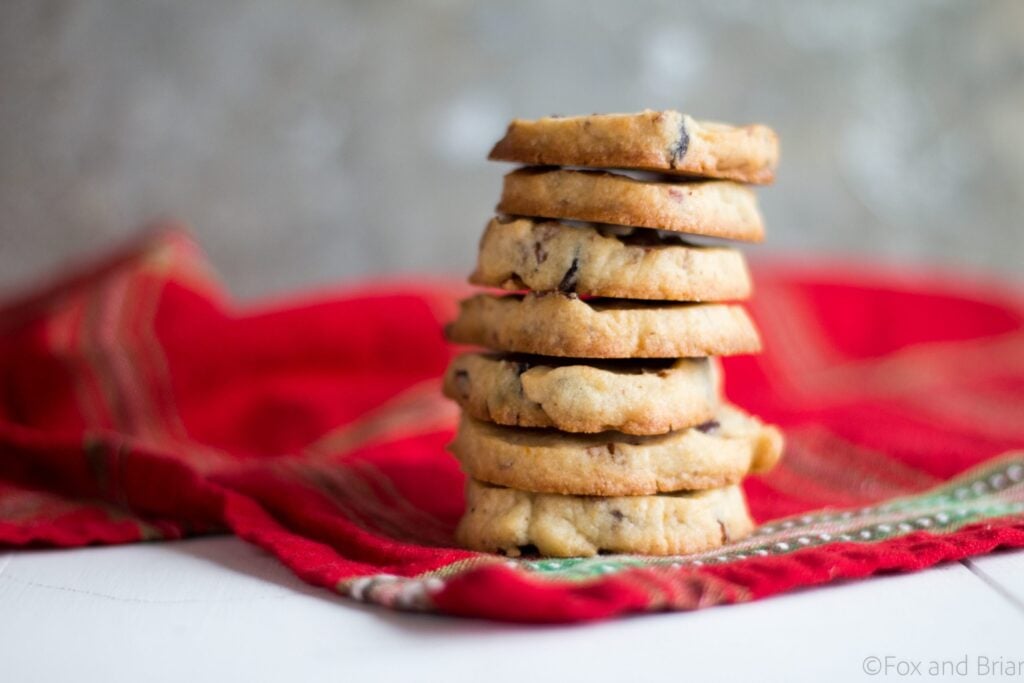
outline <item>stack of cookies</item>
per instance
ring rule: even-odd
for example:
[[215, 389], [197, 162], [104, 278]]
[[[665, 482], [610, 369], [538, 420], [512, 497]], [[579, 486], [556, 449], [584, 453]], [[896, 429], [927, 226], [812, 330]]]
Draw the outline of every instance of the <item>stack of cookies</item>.
[[446, 331], [452, 341], [490, 349], [457, 357], [446, 372], [444, 390], [464, 412], [452, 450], [467, 475], [467, 509], [456, 535], [467, 548], [517, 555], [586, 556], [601, 553], [683, 554], [707, 550], [748, 534], [753, 528], [740, 483], [745, 474], [768, 470], [779, 459], [783, 442], [779, 431], [723, 401], [718, 356], [759, 352], [759, 333], [739, 301], [749, 297], [751, 284], [743, 254], [725, 246], [692, 243], [691, 235], [755, 242], [763, 239], [763, 224], [754, 193], [745, 183], [771, 183], [779, 151], [775, 134], [763, 125], [738, 127], [696, 120], [674, 111], [515, 120], [489, 159], [530, 164], [506, 175], [497, 217], [486, 226], [472, 283], [515, 293], [476, 295], [462, 302], [459, 315]]

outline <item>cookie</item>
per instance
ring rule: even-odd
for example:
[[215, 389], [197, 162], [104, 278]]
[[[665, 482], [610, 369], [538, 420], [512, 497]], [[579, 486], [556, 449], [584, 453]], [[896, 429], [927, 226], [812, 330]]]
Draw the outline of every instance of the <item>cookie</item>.
[[765, 185], [773, 181], [779, 154], [778, 140], [774, 131], [763, 125], [734, 126], [710, 121], [699, 121], [677, 111], [647, 111], [639, 113], [540, 118], [536, 120], [513, 120], [504, 137], [492, 149], [489, 159], [537, 165], [575, 166], [650, 170], [665, 173], [727, 179]]
[[747, 536], [754, 529], [743, 494], [738, 486], [688, 493], [665, 494], [650, 496], [604, 497], [578, 496], [528, 492], [485, 484], [471, 479], [466, 483], [467, 511], [456, 530], [456, 540], [467, 548], [516, 556], [534, 549], [542, 555], [557, 557], [592, 556], [600, 552], [678, 555], [706, 551]]
[[458, 402], [464, 411], [475, 418], [510, 426], [533, 427], [551, 427], [565, 432], [594, 433], [611, 430], [640, 435], [659, 434], [703, 423], [713, 418], [719, 406], [720, 385], [717, 361], [708, 358], [623, 360], [596, 363], [534, 356], [466, 353], [453, 360], [444, 376], [444, 394]]
[[446, 333], [452, 342], [482, 346], [504, 351], [573, 358], [670, 358], [737, 355], [757, 352], [761, 349], [758, 331], [742, 306], [735, 304], [655, 302], [609, 299], [581, 299], [574, 294], [547, 293], [497, 296], [480, 294], [461, 301], [459, 317], [447, 326]]
[[524, 491], [595, 496], [629, 496], [717, 488], [738, 483], [749, 473], [766, 471], [776, 464], [782, 453], [782, 435], [776, 427], [768, 426], [733, 406], [723, 406], [713, 420], [698, 426], [653, 436], [632, 436], [616, 432], [593, 434], [569, 434], [547, 429], [521, 429], [501, 426], [464, 416], [450, 450], [460, 462], [465, 473], [475, 479]]
[[553, 169], [530, 167], [505, 175], [502, 196], [496, 210], [512, 215], [566, 219], [649, 228], [753, 242], [762, 241], [764, 232], [763, 223], [754, 193], [748, 188], [730, 181], [702, 181], [698, 182], [645, 180], [605, 172]]
[[521, 291], [573, 291], [583, 295], [618, 298], [687, 301], [724, 301], [746, 299], [751, 293], [751, 281], [743, 254], [733, 249], [689, 245], [675, 234], [650, 230], [591, 224], [569, 225], [553, 221], [495, 218], [489, 224], [481, 240], [477, 268], [469, 278], [472, 284]]

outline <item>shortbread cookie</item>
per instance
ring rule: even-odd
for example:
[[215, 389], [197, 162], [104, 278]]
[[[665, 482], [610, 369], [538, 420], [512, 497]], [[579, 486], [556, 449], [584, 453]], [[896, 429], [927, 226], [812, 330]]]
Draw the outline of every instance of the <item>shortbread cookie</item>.
[[651, 230], [589, 224], [569, 225], [558, 222], [495, 218], [489, 224], [481, 240], [477, 268], [470, 278], [470, 283], [513, 290], [576, 292], [583, 295], [619, 298], [688, 301], [723, 301], [746, 299], [751, 291], [750, 278], [743, 254], [733, 249], [689, 245], [675, 234]]
[[706, 551], [747, 536], [754, 529], [742, 491], [736, 486], [698, 492], [624, 497], [594, 497], [525, 492], [469, 480], [466, 488], [467, 510], [456, 531], [456, 540], [467, 548], [516, 556], [534, 549], [542, 555], [557, 557], [591, 556], [600, 552], [675, 555]]
[[591, 433], [614, 430], [629, 434], [659, 434], [703, 423], [713, 418], [719, 407], [720, 385], [717, 361], [708, 358], [619, 360], [599, 363], [534, 356], [468, 353], [455, 358], [448, 368], [444, 380], [444, 395], [457, 401], [466, 413], [478, 419], [505, 425], [527, 427], [552, 427], [566, 432]]
[[742, 306], [730, 304], [698, 304], [602, 299], [583, 300], [572, 294], [549, 293], [496, 296], [481, 294], [461, 301], [459, 317], [445, 329], [452, 342], [483, 346], [504, 351], [573, 358], [670, 358], [737, 355], [757, 352], [761, 349], [758, 331]]
[[776, 464], [782, 453], [782, 436], [777, 428], [770, 426], [732, 406], [723, 406], [713, 420], [698, 426], [654, 436], [632, 436], [616, 432], [596, 434], [568, 434], [552, 430], [505, 427], [463, 416], [456, 438], [449, 448], [460, 462], [465, 473], [475, 479], [520, 490], [550, 493], [603, 496], [646, 495], [687, 490], [704, 490], [739, 483], [747, 473], [766, 471]]
[[515, 171], [505, 176], [502, 195], [497, 210], [503, 213], [524, 216], [568, 219], [657, 229], [755, 242], [763, 239], [764, 228], [755, 195], [749, 188], [730, 181], [669, 181], [643, 180], [606, 172], [551, 169], [531, 167]]
[[536, 120], [514, 120], [509, 126], [504, 138], [497, 143], [489, 155], [490, 160], [513, 161], [527, 164], [635, 169], [726, 179], [761, 184], [772, 182], [779, 155], [778, 139], [774, 131], [763, 125], [734, 126], [710, 121], [698, 121], [677, 111], [647, 111], [639, 113], [540, 118]]

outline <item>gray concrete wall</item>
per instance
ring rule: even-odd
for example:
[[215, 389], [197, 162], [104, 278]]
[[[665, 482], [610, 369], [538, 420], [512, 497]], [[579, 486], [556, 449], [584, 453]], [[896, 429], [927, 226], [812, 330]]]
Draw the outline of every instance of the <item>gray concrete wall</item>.
[[761, 192], [770, 241], [755, 252], [853, 253], [886, 260], [947, 263], [1017, 275], [1024, 249], [1024, 2], [910, 1], [557, 2], [550, 0], [479, 3], [457, 0], [390, 2], [316, 0], [228, 2], [4, 0], [0, 5], [0, 287], [25, 281], [67, 258], [101, 248], [155, 216], [176, 215], [190, 222], [235, 292], [244, 297], [379, 273], [410, 271], [468, 272], [478, 236], [497, 198], [503, 166], [485, 163], [484, 156], [510, 117], [674, 107], [703, 118], [766, 122], [778, 128], [784, 145], [779, 182]]

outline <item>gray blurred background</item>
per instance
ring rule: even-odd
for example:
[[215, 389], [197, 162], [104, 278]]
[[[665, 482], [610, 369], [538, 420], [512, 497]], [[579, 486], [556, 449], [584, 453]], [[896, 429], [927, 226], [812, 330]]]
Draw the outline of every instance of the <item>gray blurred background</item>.
[[760, 193], [770, 239], [754, 253], [853, 254], [876, 260], [949, 264], [1016, 277], [1024, 250], [1024, 2], [891, 1], [525, 2], [318, 0], [227, 2], [4, 0], [0, 5], [0, 289], [27, 282], [70, 257], [101, 250], [156, 216], [177, 216], [189, 222], [235, 293], [246, 297], [397, 271], [465, 273], [471, 268], [478, 236], [497, 199], [503, 167], [483, 160], [511, 117], [667, 108], [731, 122], [764, 121], [779, 130], [784, 153], [778, 182]]

